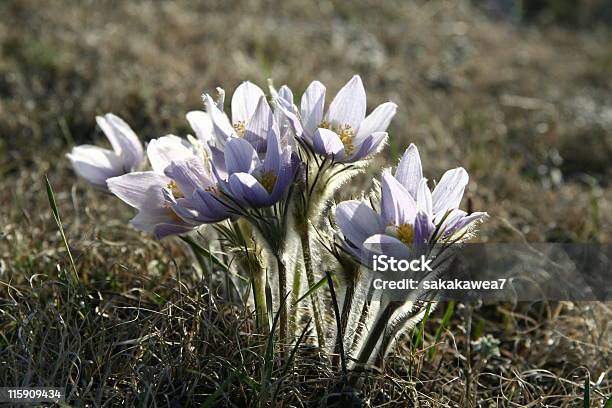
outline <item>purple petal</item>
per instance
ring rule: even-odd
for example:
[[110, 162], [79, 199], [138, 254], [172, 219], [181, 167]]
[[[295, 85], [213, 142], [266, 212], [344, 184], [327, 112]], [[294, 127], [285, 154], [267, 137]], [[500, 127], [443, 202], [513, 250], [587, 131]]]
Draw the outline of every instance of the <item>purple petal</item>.
[[203, 189], [214, 186], [215, 184], [209, 176], [200, 159], [194, 157], [186, 160], [173, 161], [166, 169], [165, 174], [176, 182], [178, 187], [184, 196], [191, 196], [196, 188], [203, 188]]
[[396, 170], [395, 177], [407, 190], [413, 197], [416, 197], [418, 185], [420, 181], [423, 177], [422, 168], [420, 157], [417, 147], [413, 144], [410, 145], [402, 157]]
[[175, 135], [168, 135], [150, 141], [147, 147], [147, 155], [152, 168], [156, 173], [164, 174], [166, 167], [168, 167], [173, 160], [182, 160], [189, 159], [196, 156], [195, 155], [193, 148], [189, 142]]
[[113, 177], [118, 176], [124, 173], [123, 163], [120, 157], [115, 152], [95, 146], [87, 145], [75, 146], [67, 156], [70, 161], [76, 174], [91, 184], [99, 188], [106, 189], [106, 179]]
[[255, 111], [261, 97], [265, 97], [263, 91], [256, 85], [248, 81], [246, 81], [237, 87], [232, 98], [231, 104], [232, 116], [232, 121], [234, 124], [241, 121], [248, 123]]
[[218, 177], [216, 178], [220, 179], [227, 180], [228, 176], [225, 161], [225, 156], [224, 152], [220, 149], [213, 146], [209, 146], [211, 154], [211, 169], [215, 169], [214, 172]]
[[382, 177], [381, 190], [381, 205], [382, 215], [387, 225], [393, 225], [398, 226], [404, 224], [413, 224], [416, 214], [416, 203], [412, 197], [404, 187], [393, 177], [389, 171], [384, 171]]
[[225, 157], [226, 169], [229, 174], [243, 172], [248, 174], [261, 164], [260, 160], [258, 157], [257, 153], [251, 144], [242, 138], [232, 138], [227, 143], [225, 147]]
[[441, 213], [449, 209], [458, 208], [462, 199], [464, 191], [469, 179], [467, 172], [461, 167], [446, 172], [436, 186], [432, 194], [433, 204], [433, 210], [434, 214]]
[[338, 93], [333, 100], [330, 105], [328, 113], [328, 119], [331, 123], [341, 125], [349, 124], [353, 129], [357, 129], [365, 117], [366, 107], [366, 93], [359, 75], [355, 75]]
[[383, 221], [378, 214], [363, 201], [352, 200], [339, 203], [335, 212], [336, 222], [345, 238], [355, 246], [361, 246], [368, 237], [383, 232], [385, 228]]
[[452, 224], [446, 223], [444, 234], [449, 236], [462, 229], [467, 227], [471, 224], [482, 220], [489, 215], [485, 212], [474, 212], [474, 213], [453, 219]]
[[326, 88], [320, 81], [313, 81], [307, 88], [302, 96], [300, 109], [305, 131], [311, 136], [313, 135], [323, 120]]
[[245, 173], [235, 173], [230, 176], [229, 184], [233, 197], [250, 205], [257, 207], [267, 205], [270, 195], [264, 187], [251, 174]]
[[221, 197], [215, 193], [198, 189], [192, 198], [193, 207], [198, 213], [198, 220], [207, 223], [217, 222], [230, 217], [232, 214], [228, 205], [223, 202]]
[[344, 152], [344, 145], [336, 133], [328, 129], [322, 128], [318, 128], [314, 134], [313, 139], [313, 145], [315, 152], [323, 155], [330, 156], [332, 155], [340, 157]]
[[206, 144], [213, 141], [214, 133], [212, 120], [209, 115], [205, 112], [201, 111], [191, 111], [186, 114], [187, 120], [194, 131], [197, 137], [202, 143]]
[[357, 144], [366, 137], [374, 133], [386, 131], [397, 110], [397, 105], [391, 102], [387, 102], [378, 106], [373, 112], [364, 119], [359, 126], [355, 139]]
[[358, 145], [358, 150], [352, 155], [346, 159], [341, 161], [349, 163], [357, 161], [366, 158], [371, 155], [379, 152], [387, 141], [388, 135], [386, 132], [377, 132], [379, 133], [374, 133], [368, 136], [362, 141], [361, 145]]
[[114, 177], [107, 180], [107, 184], [110, 191], [127, 204], [138, 209], [158, 209], [163, 208], [165, 200], [161, 189], [165, 187], [170, 183], [171, 179], [165, 176], [151, 171], [145, 172], [135, 172], [126, 174], [118, 177]]
[[273, 189], [270, 194], [269, 203], [270, 205], [278, 201], [284, 193], [289, 185], [295, 180], [296, 173], [300, 162], [294, 155], [287, 160], [283, 159], [283, 162], [279, 171], [277, 174], [277, 178]]
[[161, 239], [173, 235], [177, 235], [185, 233], [192, 230], [194, 227], [184, 225], [165, 223], [161, 223], [154, 226], [153, 232], [156, 239]]
[[419, 211], [415, 219], [414, 230], [414, 243], [416, 247], [421, 247], [428, 243], [433, 232], [435, 227], [429, 215], [425, 212]]

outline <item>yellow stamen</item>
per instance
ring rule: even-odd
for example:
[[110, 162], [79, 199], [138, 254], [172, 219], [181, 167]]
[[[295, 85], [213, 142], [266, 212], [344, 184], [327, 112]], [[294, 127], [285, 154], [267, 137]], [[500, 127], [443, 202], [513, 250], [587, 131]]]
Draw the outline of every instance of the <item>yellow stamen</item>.
[[397, 238], [404, 243], [408, 245], [411, 245], [414, 241], [414, 228], [412, 225], [408, 224], [402, 224], [397, 227]]
[[353, 139], [355, 132], [353, 128], [350, 125], [346, 124], [339, 127], [338, 132], [340, 139], [344, 145], [344, 149], [346, 154], [350, 155], [354, 148], [353, 143]]
[[246, 122], [244, 121], [239, 121], [235, 123], [234, 122], [233, 126], [235, 130], [239, 137], [243, 137], [246, 131]]
[[318, 127], [321, 128], [329, 129], [335, 132], [339, 137], [344, 146], [345, 153], [348, 155], [352, 154], [353, 150], [354, 150], [353, 139], [355, 135], [355, 131], [349, 124], [345, 124], [338, 126], [333, 125], [329, 122], [324, 120], [320, 123]]
[[210, 186], [206, 188], [203, 190], [209, 192], [213, 194], [218, 194], [218, 190], [217, 190], [216, 186]]
[[167, 188], [170, 189], [174, 198], [183, 198], [184, 196], [177, 184], [174, 180], [172, 180], [167, 184]]
[[276, 183], [277, 177], [275, 174], [270, 171], [266, 171], [263, 175], [260, 182], [269, 194], [270, 193], [272, 192]]

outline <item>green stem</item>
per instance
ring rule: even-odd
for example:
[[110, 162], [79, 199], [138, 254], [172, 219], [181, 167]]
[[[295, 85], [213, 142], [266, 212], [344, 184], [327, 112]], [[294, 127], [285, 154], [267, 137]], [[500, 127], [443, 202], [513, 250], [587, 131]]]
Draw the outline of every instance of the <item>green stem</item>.
[[261, 269], [252, 275], [253, 293], [254, 295], [258, 327], [261, 334], [268, 334], [269, 330], [269, 320], [267, 310], [266, 292], [265, 288], [266, 284], [265, 272]]
[[[299, 228], [300, 237], [303, 257], [307, 280], [309, 288], [311, 288], [317, 283], [313, 269], [309, 233], [310, 229], [307, 221], [303, 221], [302, 225]], [[322, 325], [322, 321], [318, 294], [314, 291], [311, 295], [311, 300], [316, 332], [319, 345], [320, 348], [325, 347], [325, 340]]]

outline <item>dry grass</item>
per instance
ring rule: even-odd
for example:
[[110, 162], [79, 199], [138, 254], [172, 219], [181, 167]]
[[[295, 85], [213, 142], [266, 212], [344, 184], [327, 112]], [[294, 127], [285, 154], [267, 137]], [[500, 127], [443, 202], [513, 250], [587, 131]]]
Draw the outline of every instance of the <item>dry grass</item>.
[[[250, 334], [252, 321], [239, 304], [223, 303], [215, 293], [215, 283], [201, 280], [181, 246], [173, 240], [158, 242], [125, 226], [130, 215], [118, 201], [78, 184], [63, 157], [72, 144], [101, 140], [93, 116], [110, 110], [124, 117], [143, 138], [189, 132], [183, 113], [200, 107], [200, 93], [220, 85], [230, 90], [244, 78], [263, 84], [269, 76], [300, 91], [315, 77], [335, 91], [355, 72], [363, 76], [371, 106], [390, 98], [401, 106], [391, 128], [391, 144], [372, 171], [396, 159], [411, 141], [419, 145], [427, 173], [439, 176], [444, 168], [463, 164], [472, 175], [468, 193], [474, 209], [485, 209], [494, 216], [482, 228], [483, 241], [520, 241], [609, 242], [612, 234], [612, 166], [612, 44], [609, 30], [595, 27], [579, 32], [552, 26], [517, 25], [489, 17], [467, 2], [303, 2], [227, 1], [198, 6], [185, 2], [101, 4], [40, 6], [39, 2], [30, 0], [0, 3], [0, 329], [0, 385], [65, 385], [75, 406], [182, 406], [207, 402], [238, 406], [255, 405], [259, 394], [262, 339]], [[612, 394], [610, 304], [541, 303], [530, 305], [501, 304], [459, 308], [436, 346], [433, 338], [445, 308], [441, 308], [427, 321], [424, 344], [417, 348], [410, 337], [403, 341], [386, 371], [372, 378], [362, 398], [372, 405], [401, 406], [580, 406], [585, 376], [590, 376], [592, 406], [602, 406], [604, 396]], [[288, 376], [277, 380], [279, 402], [297, 406], [321, 399], [333, 390], [336, 374], [321, 364], [315, 350], [305, 350]], [[68, 261], [46, 200], [43, 175], [47, 173], [55, 190], [81, 281], [73, 286], [64, 275]], [[487, 334], [499, 340], [499, 356], [476, 350], [471, 342]]]

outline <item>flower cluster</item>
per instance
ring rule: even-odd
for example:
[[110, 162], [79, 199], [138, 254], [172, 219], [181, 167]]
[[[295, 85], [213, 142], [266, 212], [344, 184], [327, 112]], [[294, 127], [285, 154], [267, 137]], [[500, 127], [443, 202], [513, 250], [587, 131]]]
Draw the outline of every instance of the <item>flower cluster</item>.
[[[388, 138], [387, 129], [398, 108], [393, 102], [384, 102], [367, 115], [366, 93], [360, 77], [355, 75], [340, 90], [325, 110], [326, 87], [318, 81], [311, 82], [301, 97], [300, 106], [295, 105], [293, 93], [286, 85], [276, 89], [270, 84], [270, 100], [256, 84], [244, 82], [235, 89], [231, 99], [230, 112], [225, 112], [225, 92], [218, 87], [215, 95], [203, 94], [204, 111], [191, 111], [185, 116], [195, 134], [183, 138], [170, 134], [149, 141], [145, 150], [135, 133], [123, 120], [111, 114], [97, 118], [97, 123], [111, 143], [113, 150], [88, 145], [75, 147], [68, 156], [76, 173], [91, 184], [113, 194], [139, 211], [130, 224], [159, 238], [180, 234], [189, 244], [189, 232], [204, 224], [213, 224], [219, 238], [226, 242], [225, 250], [242, 255], [232, 267], [246, 269], [252, 286], [258, 326], [263, 332], [275, 329], [268, 314], [272, 303], [279, 309], [279, 330], [281, 340], [296, 332], [298, 294], [308, 292], [319, 345], [324, 349], [329, 331], [324, 327], [327, 320], [320, 315], [327, 310], [316, 291], [321, 281], [320, 270], [335, 270], [344, 277], [345, 297], [342, 306], [341, 326], [336, 334], [336, 345], [341, 344], [348, 320], [366, 322], [370, 299], [362, 300], [362, 314], [355, 312], [361, 267], [369, 267], [369, 253], [384, 246], [403, 258], [422, 253], [437, 242], [459, 242], [487, 213], [467, 213], [459, 208], [469, 177], [463, 167], [447, 171], [432, 190], [424, 177], [417, 147], [410, 144], [394, 173], [384, 169], [380, 183], [375, 183], [374, 191], [359, 200], [343, 201], [334, 206], [333, 198], [340, 185], [361, 171], [370, 158], [384, 147]], [[403, 310], [401, 305], [392, 304], [384, 308], [359, 355], [359, 361], [367, 361], [393, 313]], [[327, 248], [339, 261], [331, 267], [315, 256]], [[276, 290], [270, 298], [269, 270], [275, 273]], [[289, 284], [293, 292], [294, 302], [289, 312], [286, 301]], [[299, 266], [303, 262], [308, 286], [302, 287]], [[383, 339], [384, 350], [391, 341]], [[312, 239], [313, 231], [317, 232], [318, 240]], [[303, 256], [295, 256], [300, 247]], [[397, 333], [397, 324], [389, 333]], [[392, 321], [406, 321], [403, 316]]]
[[402, 157], [394, 175], [389, 169], [382, 172], [380, 210], [376, 212], [365, 199], [340, 202], [336, 209], [336, 220], [343, 235], [342, 243], [346, 249], [364, 262], [369, 264], [371, 251], [382, 246], [387, 250], [393, 250], [396, 257], [403, 259], [408, 259], [421, 252], [424, 247], [443, 241], [449, 241], [488, 215], [484, 212], [475, 212], [468, 214], [459, 208], [468, 180], [468, 173], [461, 167], [449, 170], [444, 174], [432, 192], [428, 186], [428, 180], [423, 177], [420, 156], [415, 145], [411, 144]]

